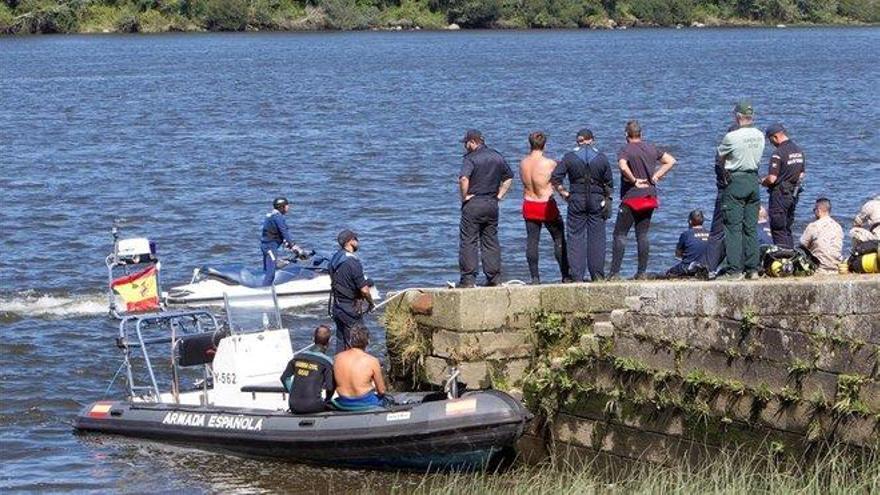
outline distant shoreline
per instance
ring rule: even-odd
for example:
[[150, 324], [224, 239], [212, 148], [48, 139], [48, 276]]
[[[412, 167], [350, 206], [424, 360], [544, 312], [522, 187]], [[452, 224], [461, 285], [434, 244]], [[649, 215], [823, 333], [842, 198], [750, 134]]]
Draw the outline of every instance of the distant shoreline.
[[433, 28], [393, 26], [380, 26], [352, 29], [317, 28], [275, 29], [211, 30], [202, 28], [157, 30], [115, 30], [105, 29], [100, 31], [88, 30], [59, 32], [55, 31], [45, 32], [12, 33], [0, 31], [0, 39], [53, 35], [124, 35], [129, 34], [138, 35], [161, 34], [231, 34], [260, 33], [264, 34], [283, 33], [358, 33], [381, 32], [426, 32], [430, 33], [447, 32], [475, 32], [484, 31], [507, 32], [554, 32], [653, 30], [697, 30], [720, 29], [795, 29], [818, 28], [871, 28], [880, 27], [880, 23], [820, 23], [768, 24], [744, 23], [730, 23], [728, 24], [700, 25], [661, 25], [639, 24], [628, 26], [619, 26], [611, 28], [601, 27], [580, 27], [574, 28], [556, 27], [552, 28], [524, 27]]
[[880, 25], [880, 4], [874, 0], [843, 0], [831, 3], [821, 0], [776, 0], [772, 9], [762, 0], [708, 0], [698, 3], [663, 0], [596, 1], [568, 0], [536, 0], [521, 4], [494, 0], [155, 0], [92, 0], [88, 2], [58, 2], [47, 0], [1, 0], [0, 5], [0, 35], [55, 34], [106, 34], [196, 32], [292, 32], [498, 30], [612, 30], [638, 28], [744, 28], [803, 27], [872, 27]]

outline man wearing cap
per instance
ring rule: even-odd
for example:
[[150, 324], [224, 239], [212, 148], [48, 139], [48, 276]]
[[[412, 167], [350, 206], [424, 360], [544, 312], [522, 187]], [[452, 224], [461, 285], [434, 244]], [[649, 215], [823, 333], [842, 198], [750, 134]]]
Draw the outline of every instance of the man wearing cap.
[[511, 169], [500, 153], [487, 147], [480, 132], [472, 129], [467, 131], [462, 142], [466, 150], [459, 176], [460, 195], [461, 199], [460, 242], [459, 260], [461, 277], [459, 287], [475, 287], [478, 264], [480, 258], [488, 286], [501, 285], [501, 255], [498, 237], [498, 202], [504, 197], [511, 185], [513, 177]]
[[735, 106], [734, 111], [737, 129], [727, 133], [716, 150], [724, 165], [724, 171], [729, 179], [722, 194], [722, 209], [725, 249], [727, 260], [726, 277], [732, 279], [742, 279], [744, 274], [751, 279], [758, 279], [759, 259], [757, 229], [758, 213], [760, 201], [758, 169], [765, 143], [763, 133], [753, 126], [754, 111], [750, 101], [741, 101]]
[[262, 224], [261, 239], [261, 247], [264, 275], [263, 286], [273, 285], [279, 248], [286, 246], [298, 256], [302, 255], [302, 249], [295, 244], [284, 216], [289, 211], [290, 207], [288, 200], [282, 196], [273, 200], [273, 210], [267, 214]]
[[369, 281], [365, 276], [361, 262], [355, 253], [359, 247], [359, 241], [356, 233], [347, 229], [340, 232], [337, 237], [340, 248], [331, 258], [329, 265], [331, 280], [331, 315], [336, 326], [336, 353], [350, 348], [350, 329], [358, 324], [362, 324], [363, 317], [374, 305], [371, 294]]
[[766, 129], [765, 134], [775, 149], [770, 159], [768, 175], [762, 179], [762, 184], [769, 189], [769, 218], [772, 237], [775, 245], [791, 249], [794, 245], [792, 230], [800, 185], [805, 175], [805, 157], [803, 152], [787, 135], [786, 130], [781, 123], [774, 123]]
[[[567, 202], [568, 239], [567, 244], [570, 270], [573, 280], [577, 282], [584, 281], [588, 269], [592, 281], [604, 279], [604, 270], [606, 243], [606, 221], [610, 216], [613, 179], [607, 156], [595, 147], [592, 130], [584, 128], [580, 130], [576, 137], [577, 148], [565, 154], [556, 167], [551, 177], [551, 181], [557, 191]], [[564, 181], [567, 176], [569, 183], [568, 189], [564, 185]]]

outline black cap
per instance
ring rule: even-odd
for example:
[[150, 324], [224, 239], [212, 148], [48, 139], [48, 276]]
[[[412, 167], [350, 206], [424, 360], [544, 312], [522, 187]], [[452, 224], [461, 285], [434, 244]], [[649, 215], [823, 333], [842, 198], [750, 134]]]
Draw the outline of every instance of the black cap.
[[470, 141], [483, 142], [483, 137], [480, 131], [475, 129], [467, 130], [463, 139], [462, 138], [462, 143], [466, 143]]
[[277, 197], [273, 202], [273, 207], [278, 210], [282, 209], [285, 206], [289, 204], [289, 201], [284, 197]]
[[577, 134], [578, 139], [579, 138], [583, 138], [589, 140], [593, 139], [593, 135], [592, 131], [588, 128], [584, 128], [580, 130], [579, 130]]
[[337, 241], [341, 247], [344, 247], [347, 243], [353, 239], [357, 239], [358, 237], [357, 233], [347, 229], [345, 229], [339, 233], [337, 237]]
[[778, 133], [784, 133], [786, 130], [782, 123], [777, 122], [777, 123], [772, 124], [765, 129], [765, 134], [768, 138]]

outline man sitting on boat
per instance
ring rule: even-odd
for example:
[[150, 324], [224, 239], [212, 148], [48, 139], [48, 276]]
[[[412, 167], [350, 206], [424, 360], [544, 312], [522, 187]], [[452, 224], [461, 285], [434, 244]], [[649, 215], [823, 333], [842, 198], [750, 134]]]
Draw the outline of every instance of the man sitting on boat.
[[346, 411], [362, 411], [384, 407], [386, 388], [379, 360], [366, 352], [369, 341], [369, 332], [363, 324], [357, 324], [351, 329], [350, 338], [351, 348], [336, 354], [333, 366], [333, 370], [336, 383], [338, 396], [332, 400], [332, 405], [338, 409]]
[[309, 414], [324, 411], [334, 393], [335, 387], [333, 372], [333, 359], [326, 354], [331, 336], [331, 329], [325, 325], [320, 325], [314, 331], [314, 345], [311, 349], [297, 353], [287, 366], [281, 377], [282, 382], [289, 395], [289, 403], [290, 411], [296, 414]]

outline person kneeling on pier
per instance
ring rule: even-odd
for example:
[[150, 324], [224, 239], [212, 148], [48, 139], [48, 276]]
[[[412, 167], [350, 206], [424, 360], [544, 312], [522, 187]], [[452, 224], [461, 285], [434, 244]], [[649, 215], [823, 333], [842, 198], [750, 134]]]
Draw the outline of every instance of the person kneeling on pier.
[[381, 367], [379, 360], [366, 352], [369, 341], [369, 333], [365, 326], [357, 323], [351, 331], [350, 338], [351, 348], [336, 355], [333, 368], [335, 378], [337, 386], [337, 397], [332, 400], [332, 405], [339, 410], [348, 411], [365, 411], [384, 407], [386, 389]]
[[320, 325], [314, 331], [314, 344], [311, 349], [297, 353], [287, 366], [281, 377], [282, 382], [289, 395], [288, 399], [290, 411], [296, 414], [309, 414], [324, 411], [334, 393], [335, 387], [333, 372], [333, 359], [326, 354], [331, 336], [331, 329], [325, 325]]
[[689, 228], [681, 234], [676, 249], [676, 257], [681, 258], [680, 262], [669, 269], [666, 274], [668, 278], [695, 276], [701, 268], [705, 268], [699, 263], [704, 257], [707, 249], [709, 236], [709, 232], [703, 229], [704, 218], [702, 210], [692, 210], [688, 217]]

